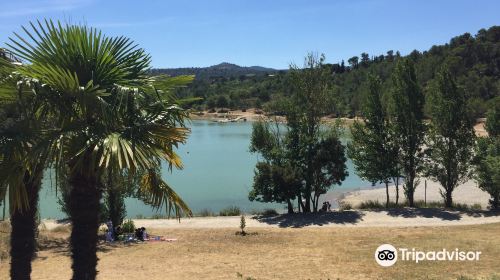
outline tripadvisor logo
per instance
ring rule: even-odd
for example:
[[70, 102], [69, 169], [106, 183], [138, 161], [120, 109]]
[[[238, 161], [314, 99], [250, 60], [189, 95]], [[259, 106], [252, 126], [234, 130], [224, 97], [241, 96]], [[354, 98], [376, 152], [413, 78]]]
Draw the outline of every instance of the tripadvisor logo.
[[411, 261], [417, 263], [421, 261], [479, 261], [481, 253], [481, 251], [462, 251], [457, 248], [451, 250], [444, 249], [437, 251], [420, 251], [415, 249], [401, 248], [397, 249], [393, 246], [389, 244], [382, 244], [375, 251], [375, 260], [380, 266], [387, 267], [394, 265], [398, 261], [398, 256], [401, 261]]

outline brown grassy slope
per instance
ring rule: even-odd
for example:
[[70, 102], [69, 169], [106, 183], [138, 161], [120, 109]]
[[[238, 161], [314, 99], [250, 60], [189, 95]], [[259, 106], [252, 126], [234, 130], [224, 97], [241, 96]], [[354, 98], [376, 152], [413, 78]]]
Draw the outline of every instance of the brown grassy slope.
[[[491, 277], [496, 273], [500, 273], [500, 224], [470, 226], [411, 228], [330, 228], [275, 229], [247, 229], [257, 235], [238, 236], [234, 234], [237, 229], [200, 229], [153, 230], [153, 233], [178, 238], [177, 242], [166, 242], [126, 245], [101, 245], [99, 255], [99, 279], [245, 279], [249, 277], [257, 279], [456, 279], [462, 275], [476, 278]], [[405, 262], [400, 262], [389, 268], [379, 267], [374, 260], [374, 251], [381, 243], [389, 243], [399, 247], [413, 247], [426, 250], [438, 250], [445, 248], [452, 250], [457, 247], [463, 250], [480, 250], [482, 253], [480, 262], [423, 262], [418, 264]], [[70, 260], [67, 248], [67, 241], [60, 238], [68, 234], [61, 230], [57, 232], [42, 232], [42, 250], [34, 263], [32, 279], [69, 279], [71, 275]], [[4, 259], [0, 266], [0, 279], [8, 279], [8, 266]]]

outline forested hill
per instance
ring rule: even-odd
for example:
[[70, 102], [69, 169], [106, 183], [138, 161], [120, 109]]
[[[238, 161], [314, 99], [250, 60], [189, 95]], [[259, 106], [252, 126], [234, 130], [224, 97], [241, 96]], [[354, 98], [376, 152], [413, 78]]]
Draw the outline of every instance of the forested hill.
[[[438, 68], [444, 63], [448, 63], [460, 86], [462, 86], [468, 95], [471, 112], [477, 117], [482, 116], [492, 101], [500, 99], [500, 26], [494, 26], [488, 29], [481, 29], [474, 35], [467, 33], [453, 38], [446, 45], [435, 45], [425, 52], [414, 51], [407, 56], [415, 62], [418, 80], [422, 89], [426, 92], [428, 84], [433, 78]], [[183, 97], [203, 97], [201, 101], [191, 105], [196, 109], [208, 109], [216, 107], [244, 108], [253, 107], [265, 107], [280, 100], [289, 94], [289, 87], [287, 71], [277, 71], [272, 69], [255, 67], [240, 67], [232, 64], [224, 63], [219, 65], [206, 68], [189, 68], [154, 70], [172, 75], [187, 74], [193, 74], [201, 76], [192, 85], [177, 92]], [[396, 62], [402, 56], [396, 51], [390, 50], [383, 54], [373, 54], [363, 53], [335, 64], [327, 64], [332, 74], [332, 97], [336, 102], [332, 103], [330, 113], [351, 116], [358, 113], [362, 96], [365, 90], [365, 83], [368, 73], [375, 73], [381, 77], [386, 93], [391, 85], [391, 74]]]
[[208, 67], [175, 68], [155, 69], [151, 70], [152, 74], [166, 74], [171, 76], [186, 75], [195, 75], [197, 80], [208, 79], [220, 77], [237, 77], [243, 75], [249, 76], [262, 75], [266, 75], [273, 74], [279, 71], [275, 69], [258, 66], [243, 67], [238, 65], [225, 62], [219, 64]]

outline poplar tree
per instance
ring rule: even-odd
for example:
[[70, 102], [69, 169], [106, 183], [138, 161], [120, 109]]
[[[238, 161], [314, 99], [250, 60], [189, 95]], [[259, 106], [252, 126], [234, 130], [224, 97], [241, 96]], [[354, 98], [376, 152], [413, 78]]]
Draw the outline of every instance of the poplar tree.
[[351, 129], [352, 141], [348, 145], [348, 154], [355, 165], [356, 173], [362, 178], [373, 183], [384, 183], [386, 188], [386, 207], [389, 207], [389, 184], [393, 175], [393, 170], [396, 163], [394, 159], [395, 152], [389, 142], [389, 125], [383, 108], [381, 102], [381, 80], [376, 76], [370, 75], [368, 78], [369, 82], [368, 86], [369, 88], [362, 107], [362, 111], [364, 119], [364, 124], [356, 120]]
[[432, 119], [428, 135], [426, 173], [431, 179], [440, 183], [443, 189], [440, 194], [443, 196], [446, 207], [452, 207], [453, 203], [452, 198], [452, 193], [457, 186], [470, 178], [470, 173], [469, 169], [472, 159], [475, 136], [473, 128], [473, 123], [467, 112], [467, 103], [465, 93], [462, 89], [458, 87], [454, 79], [447, 66], [444, 66], [438, 73], [430, 88], [430, 97], [429, 101], [430, 115]]
[[393, 139], [398, 149], [398, 163], [401, 168], [401, 174], [404, 178], [404, 183], [403, 188], [410, 207], [414, 207], [414, 194], [418, 181], [418, 175], [423, 166], [423, 154], [422, 147], [426, 128], [423, 119], [424, 96], [417, 82], [414, 64], [410, 59], [398, 59], [392, 78], [393, 84], [390, 96], [389, 113], [390, 121], [394, 132]]

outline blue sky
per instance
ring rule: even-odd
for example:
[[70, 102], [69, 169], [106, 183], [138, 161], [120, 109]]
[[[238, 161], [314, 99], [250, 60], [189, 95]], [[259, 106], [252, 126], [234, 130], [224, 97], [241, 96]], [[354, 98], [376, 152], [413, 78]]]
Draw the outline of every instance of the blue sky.
[[407, 54], [414, 49], [425, 50], [433, 45], [447, 43], [451, 37], [467, 32], [474, 34], [480, 29], [500, 24], [500, 1], [496, 0], [413, 0], [324, 0], [254, 0], [144, 1], [52, 0], [5, 0], [0, 7], [0, 47], [4, 45], [13, 31], [20, 31], [20, 25], [26, 25], [31, 20], [47, 18], [73, 23], [82, 23], [99, 28], [109, 35], [124, 35], [131, 38], [152, 55], [154, 67], [168, 67], [209, 66], [225, 61], [245, 66], [258, 65], [283, 69], [292, 62], [301, 63], [305, 54], [310, 51], [325, 53], [328, 62], [336, 62], [366, 52], [372, 55], [379, 55], [391, 49]]

